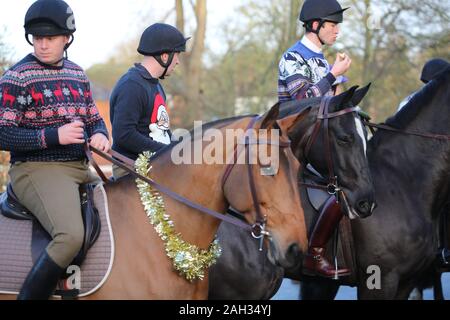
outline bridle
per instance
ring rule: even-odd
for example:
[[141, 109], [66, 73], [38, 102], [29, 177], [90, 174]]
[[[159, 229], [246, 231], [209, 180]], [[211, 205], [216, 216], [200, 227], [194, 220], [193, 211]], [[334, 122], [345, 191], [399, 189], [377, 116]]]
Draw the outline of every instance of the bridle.
[[[243, 142], [239, 142], [235, 145], [233, 156], [237, 160], [238, 152], [237, 144], [242, 144], [245, 146], [247, 161], [246, 161], [250, 190], [256, 213], [256, 222], [252, 225], [232, 216], [220, 213], [193, 202], [161, 185], [150, 178], [137, 173], [134, 169], [134, 161], [112, 150], [107, 154], [91, 146], [86, 141], [85, 148], [86, 155], [97, 172], [106, 184], [110, 182], [105, 176], [93, 158], [91, 151], [112, 163], [125, 170], [135, 178], [143, 181], [147, 183], [158, 191], [187, 206], [226, 222], [230, 223], [247, 231], [251, 232], [252, 236], [263, 241], [264, 237], [271, 237], [270, 233], [265, 228], [267, 218], [262, 215], [253, 174], [253, 166], [250, 161], [250, 153], [248, 149], [250, 145], [275, 145], [284, 148], [290, 147], [290, 141], [271, 141], [259, 139], [255, 140], [250, 138], [250, 134], [255, 124], [261, 117], [257, 116], [252, 118], [247, 127]], [[222, 190], [234, 166], [235, 160], [227, 165], [222, 181]]]
[[[249, 145], [258, 145], [262, 144], [279, 146], [281, 148], [286, 148], [290, 147], [290, 141], [281, 141], [255, 140], [251, 140], [250, 135], [255, 124], [261, 117], [256, 115], [249, 123], [246, 129], [246, 134], [244, 137], [244, 142], [239, 142], [235, 145], [231, 161], [229, 161], [222, 179], [222, 189], [224, 190], [225, 183], [226, 183], [230, 174], [233, 169], [236, 162], [239, 157], [237, 145], [242, 144], [245, 146], [246, 156], [246, 161], [249, 184], [251, 194], [256, 216], [255, 222], [252, 226], [251, 234], [256, 239], [260, 239], [260, 245], [259, 250], [262, 251], [262, 244], [265, 236], [271, 237], [270, 233], [265, 229], [267, 220], [267, 216], [262, 214], [260, 204], [257, 193], [253, 171], [253, 165], [250, 160], [250, 154]], [[240, 151], [242, 151], [241, 147]]]
[[441, 140], [446, 141], [450, 141], [450, 135], [427, 133], [423, 133], [415, 131], [398, 129], [385, 124], [376, 124], [369, 121], [369, 117], [360, 112], [360, 108], [356, 106], [348, 108], [332, 113], [328, 113], [329, 104], [332, 98], [327, 96], [322, 99], [317, 116], [317, 119], [314, 125], [313, 130], [311, 135], [304, 135], [299, 145], [301, 147], [305, 146], [304, 153], [304, 158], [307, 160], [308, 155], [313, 144], [316, 140], [322, 123], [323, 122], [324, 137], [325, 143], [325, 156], [327, 163], [328, 173], [328, 177], [323, 184], [317, 183], [306, 183], [300, 180], [299, 184], [309, 188], [322, 189], [335, 196], [338, 202], [338, 195], [340, 195], [345, 205], [348, 206], [346, 194], [339, 186], [338, 182], [338, 178], [334, 173], [332, 162], [332, 153], [330, 139], [328, 120], [348, 113], [354, 112], [358, 113], [363, 124], [368, 127], [374, 134], [374, 128], [393, 132], [397, 133], [417, 136], [425, 138]]
[[338, 195], [341, 194], [345, 200], [345, 196], [344, 191], [339, 187], [338, 178], [335, 174], [334, 171], [332, 159], [332, 151], [330, 139], [329, 124], [329, 119], [341, 116], [347, 114], [347, 113], [358, 112], [359, 107], [351, 107], [332, 113], [328, 113], [329, 105], [332, 97], [326, 96], [321, 101], [318, 112], [316, 121], [311, 135], [304, 135], [299, 145], [301, 147], [305, 146], [304, 153], [304, 158], [307, 160], [310, 151], [318, 136], [320, 129], [323, 125], [325, 148], [325, 157], [327, 162], [328, 176], [328, 181], [324, 184], [313, 184], [302, 182], [298, 183], [308, 188], [325, 189], [330, 195], [334, 195], [338, 202]]

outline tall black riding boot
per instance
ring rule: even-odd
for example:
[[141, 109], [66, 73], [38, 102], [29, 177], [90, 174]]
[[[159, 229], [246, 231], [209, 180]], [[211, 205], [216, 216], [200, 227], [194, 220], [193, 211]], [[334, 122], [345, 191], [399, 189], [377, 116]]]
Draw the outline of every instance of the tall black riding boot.
[[19, 294], [17, 297], [18, 300], [45, 300], [49, 298], [55, 289], [58, 281], [64, 270], [56, 264], [48, 254], [45, 249], [36, 262], [27, 276]]
[[[308, 253], [305, 258], [303, 264], [303, 273], [307, 275], [317, 275], [329, 278], [335, 277], [336, 273], [335, 266], [329, 263], [325, 257], [325, 248], [328, 241], [342, 218], [343, 214], [339, 204], [335, 201], [334, 197], [330, 197], [327, 201], [317, 221], [309, 240], [309, 246]], [[337, 275], [339, 276], [350, 275], [350, 269], [337, 269]]]

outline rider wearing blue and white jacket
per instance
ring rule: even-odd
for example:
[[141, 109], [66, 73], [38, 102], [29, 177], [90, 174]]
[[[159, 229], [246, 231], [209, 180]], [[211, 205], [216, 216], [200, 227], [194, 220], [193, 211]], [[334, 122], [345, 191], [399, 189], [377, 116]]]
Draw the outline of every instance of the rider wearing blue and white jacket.
[[[279, 64], [278, 95], [280, 102], [303, 99], [312, 97], [329, 96], [337, 94], [337, 85], [346, 81], [344, 75], [351, 65], [351, 59], [344, 53], [339, 53], [333, 65], [329, 65], [322, 52], [322, 46], [331, 45], [336, 41], [339, 31], [339, 25], [343, 20], [343, 13], [347, 8], [343, 9], [336, 0], [306, 0], [301, 10], [299, 19], [303, 22], [306, 30], [305, 36], [284, 54]], [[350, 269], [337, 269], [325, 259], [325, 249], [328, 241], [343, 215], [342, 211], [336, 201], [327, 201], [324, 210], [323, 208], [310, 236], [308, 252], [303, 262], [303, 274], [316, 275], [331, 278], [336, 275], [340, 276], [349, 275]]]
[[308, 0], [305, 2], [300, 15], [300, 19], [304, 24], [306, 31], [304, 37], [284, 53], [279, 64], [278, 95], [280, 103], [292, 100], [329, 95], [334, 95], [338, 84], [348, 81], [343, 75], [350, 67], [351, 61], [349, 57], [342, 53], [337, 55], [335, 62], [331, 67], [323, 55], [322, 48], [325, 45], [331, 45], [336, 41], [339, 31], [338, 23], [342, 22], [342, 17], [344, 9], [334, 0], [318, 0], [314, 1]]

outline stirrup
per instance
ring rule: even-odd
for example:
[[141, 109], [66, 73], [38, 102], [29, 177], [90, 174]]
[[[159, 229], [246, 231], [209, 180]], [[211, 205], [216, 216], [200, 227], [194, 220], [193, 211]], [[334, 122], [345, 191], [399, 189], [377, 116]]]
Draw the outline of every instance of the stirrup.
[[439, 262], [441, 266], [446, 267], [450, 267], [450, 249], [446, 248], [442, 248], [438, 254], [439, 258]]

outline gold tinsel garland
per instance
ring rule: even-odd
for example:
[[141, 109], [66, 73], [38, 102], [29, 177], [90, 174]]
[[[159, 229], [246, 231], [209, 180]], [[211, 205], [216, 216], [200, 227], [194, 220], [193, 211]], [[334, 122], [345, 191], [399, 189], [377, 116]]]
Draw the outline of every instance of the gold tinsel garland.
[[[217, 237], [207, 250], [200, 249], [196, 246], [188, 243], [182, 239], [180, 234], [175, 232], [174, 227], [174, 223], [170, 220], [170, 216], [166, 213], [163, 199], [160, 194], [144, 181], [136, 179], [138, 189], [141, 199], [143, 205], [151, 223], [164, 243], [167, 256], [172, 259], [174, 268], [189, 281], [193, 281], [199, 279], [204, 280], [204, 269], [209, 267], [214, 264], [221, 254], [221, 249]], [[138, 157], [135, 163], [136, 171], [143, 176], [147, 177], [151, 169], [148, 165], [151, 154], [150, 152], [145, 152]]]

